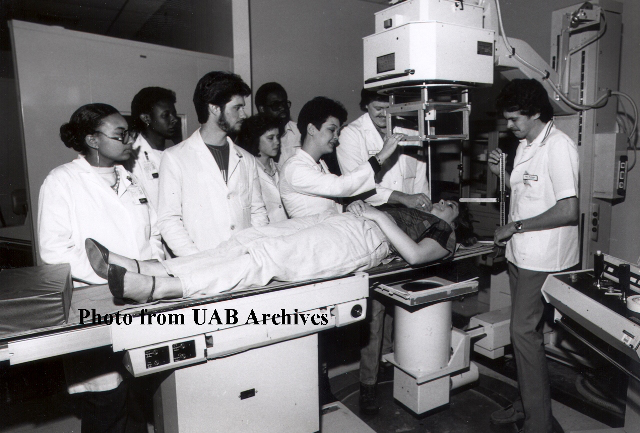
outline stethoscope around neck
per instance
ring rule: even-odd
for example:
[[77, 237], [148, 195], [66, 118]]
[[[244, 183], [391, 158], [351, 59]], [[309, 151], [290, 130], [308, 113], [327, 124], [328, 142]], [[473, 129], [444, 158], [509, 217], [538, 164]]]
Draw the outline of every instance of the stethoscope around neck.
[[554, 121], [552, 118], [548, 123], [546, 127], [546, 130], [542, 140], [540, 144], [542, 145], [545, 144], [545, 143], [549, 136], [552, 128], [554, 125]]

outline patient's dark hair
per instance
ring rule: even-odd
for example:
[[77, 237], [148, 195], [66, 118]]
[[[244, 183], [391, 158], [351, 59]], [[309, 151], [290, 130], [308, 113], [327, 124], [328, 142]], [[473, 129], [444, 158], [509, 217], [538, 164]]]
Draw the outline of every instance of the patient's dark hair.
[[541, 121], [546, 123], [553, 118], [553, 108], [549, 100], [548, 94], [542, 84], [534, 79], [514, 79], [507, 84], [501, 91], [496, 100], [496, 107], [499, 113], [519, 111], [521, 114], [529, 117], [539, 113]]
[[85, 140], [87, 135], [93, 135], [102, 123], [103, 119], [113, 114], [119, 114], [118, 110], [110, 105], [102, 103], [94, 103], [81, 106], [72, 115], [69, 122], [64, 124], [60, 128], [60, 138], [67, 147], [73, 149], [83, 155], [87, 155], [89, 148]]
[[472, 219], [468, 206], [464, 203], [458, 203], [458, 209], [459, 213], [452, 223], [453, 223], [456, 236], [456, 241], [464, 246], [471, 246], [477, 242], [477, 237], [473, 230]]

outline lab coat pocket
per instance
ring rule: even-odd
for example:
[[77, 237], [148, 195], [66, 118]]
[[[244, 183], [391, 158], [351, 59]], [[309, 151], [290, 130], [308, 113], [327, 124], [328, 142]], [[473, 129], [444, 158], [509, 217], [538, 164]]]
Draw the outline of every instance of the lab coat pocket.
[[403, 192], [417, 193], [422, 191], [415, 191], [415, 185], [417, 174], [417, 159], [404, 155], [403, 156], [404, 160], [404, 164], [403, 183]]
[[252, 200], [252, 191], [249, 187], [249, 191], [245, 193], [244, 191], [238, 196], [243, 212], [247, 212], [246, 211], [250, 212], [251, 208]]
[[251, 226], [251, 198], [252, 194], [248, 193], [244, 193], [238, 198], [242, 209], [242, 216], [245, 226]]
[[251, 207], [249, 206], [247, 207], [243, 207], [242, 211], [242, 215], [243, 221], [245, 225], [247, 227], [251, 225]]
[[412, 180], [416, 178], [417, 174], [417, 160], [414, 158], [410, 157], [406, 155], [402, 155], [405, 160], [405, 164], [404, 177], [406, 179], [410, 179]]

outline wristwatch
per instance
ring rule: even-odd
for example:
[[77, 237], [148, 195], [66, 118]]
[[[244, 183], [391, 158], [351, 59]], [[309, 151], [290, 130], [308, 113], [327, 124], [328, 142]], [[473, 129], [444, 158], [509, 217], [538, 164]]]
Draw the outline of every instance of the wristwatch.
[[515, 221], [514, 223], [514, 227], [517, 233], [518, 232], [522, 232], [523, 228], [523, 222], [521, 221]]

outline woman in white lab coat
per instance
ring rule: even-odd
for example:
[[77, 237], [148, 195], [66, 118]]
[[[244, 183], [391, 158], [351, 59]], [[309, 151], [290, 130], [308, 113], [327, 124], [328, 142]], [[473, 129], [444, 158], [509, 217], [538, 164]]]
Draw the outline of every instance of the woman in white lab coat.
[[[83, 106], [74, 112], [69, 122], [60, 127], [60, 137], [66, 146], [80, 152], [78, 158], [51, 171], [40, 189], [38, 220], [38, 238], [39, 252], [43, 262], [49, 264], [70, 263], [74, 285], [106, 283], [92, 269], [84, 247], [85, 238], [95, 236], [115, 250], [129, 253], [137, 260], [163, 259], [160, 237], [155, 224], [155, 214], [149, 206], [143, 190], [136, 182], [134, 177], [119, 164], [131, 157], [133, 140], [129, 135], [127, 122], [113, 106], [95, 103]], [[65, 360], [65, 369], [70, 393], [84, 393], [82, 416], [82, 431], [123, 431], [128, 421], [126, 406], [128, 384], [123, 381], [121, 360], [109, 350], [103, 354], [79, 355]]]
[[257, 162], [259, 178], [263, 200], [265, 204], [270, 223], [286, 220], [288, 216], [282, 203], [278, 187], [279, 179], [279, 172], [275, 160], [281, 149], [280, 142], [281, 131], [278, 119], [273, 119], [263, 114], [259, 114], [246, 119], [243, 124], [235, 142], [255, 157]]

